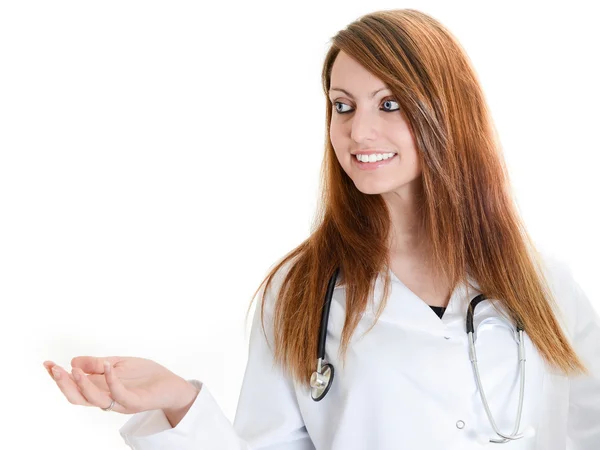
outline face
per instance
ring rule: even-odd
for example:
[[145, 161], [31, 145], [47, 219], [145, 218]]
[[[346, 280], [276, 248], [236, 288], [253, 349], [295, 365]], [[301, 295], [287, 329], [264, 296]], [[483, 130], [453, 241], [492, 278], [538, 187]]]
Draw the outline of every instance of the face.
[[[399, 106], [386, 85], [345, 53], [340, 51], [332, 67], [329, 98], [332, 103], [332, 114], [330, 126], [330, 139], [341, 167], [353, 181], [358, 190], [366, 194], [381, 194], [386, 201], [398, 196], [408, 199], [420, 183], [421, 169], [413, 136]], [[361, 162], [357, 160], [357, 153], [369, 156], [369, 162]], [[390, 153], [396, 154], [386, 160]]]

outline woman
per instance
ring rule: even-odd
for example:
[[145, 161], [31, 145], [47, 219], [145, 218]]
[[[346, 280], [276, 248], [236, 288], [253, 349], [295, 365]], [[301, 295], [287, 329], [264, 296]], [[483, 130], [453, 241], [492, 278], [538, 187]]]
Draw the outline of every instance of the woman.
[[[119, 430], [125, 441], [133, 449], [336, 449], [471, 449], [490, 442], [504, 442], [512, 449], [600, 449], [600, 319], [564, 264], [538, 253], [520, 221], [511, 197], [507, 173], [484, 96], [467, 56], [454, 37], [435, 19], [414, 9], [368, 13], [337, 34], [326, 57], [321, 78], [327, 100], [327, 142], [323, 167], [323, 196], [318, 220], [309, 238], [278, 262], [258, 288], [263, 294], [253, 320], [248, 361], [234, 424], [230, 424], [202, 381], [183, 379], [153, 361], [137, 358], [74, 357], [71, 374], [48, 362], [47, 367], [59, 373], [58, 385], [70, 402], [135, 415]], [[470, 301], [482, 292], [486, 297], [473, 312], [478, 368], [471, 363], [465, 323]], [[325, 294], [330, 286], [331, 300], [324, 359], [319, 361], [319, 374], [314, 376]], [[519, 362], [519, 338], [525, 353], [525, 365]], [[520, 408], [520, 384], [523, 380], [524, 403]], [[476, 371], [487, 399], [482, 399]], [[515, 333], [518, 324], [526, 334]]]

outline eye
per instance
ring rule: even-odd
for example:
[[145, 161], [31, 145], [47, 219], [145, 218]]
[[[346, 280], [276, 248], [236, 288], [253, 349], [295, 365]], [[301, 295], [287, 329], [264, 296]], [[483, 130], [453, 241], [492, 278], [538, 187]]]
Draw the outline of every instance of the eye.
[[334, 108], [336, 112], [336, 113], [340, 114], [344, 114], [349, 111], [341, 111], [336, 107], [339, 105], [349, 106], [341, 102], [334, 102]]
[[389, 112], [399, 110], [399, 106], [398, 102], [397, 102], [393, 100], [388, 99], [383, 102], [383, 104], [396, 104], [398, 107], [394, 109], [390, 109], [386, 110], [385, 111]]
[[[382, 110], [386, 112], [393, 112], [399, 110], [399, 105], [397, 101], [389, 99], [387, 99], [382, 102], [382, 105], [387, 105]], [[348, 110], [343, 111], [343, 110], [338, 109], [337, 105], [349, 106], [343, 102], [339, 102], [335, 101], [337, 102], [333, 102], [334, 106], [334, 109], [337, 114], [345, 114], [349, 112]], [[389, 109], [391, 104], [395, 104], [398, 106], [397, 107], [393, 109]]]

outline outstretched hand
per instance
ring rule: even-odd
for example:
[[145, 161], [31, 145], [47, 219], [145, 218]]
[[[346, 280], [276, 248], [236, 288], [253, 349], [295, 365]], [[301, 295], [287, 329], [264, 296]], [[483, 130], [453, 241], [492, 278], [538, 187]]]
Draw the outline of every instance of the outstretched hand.
[[[197, 388], [163, 366], [151, 360], [143, 358], [110, 356], [106, 357], [78, 356], [71, 360], [72, 372], [68, 372], [51, 361], [45, 361], [44, 366], [66, 398], [71, 404], [104, 408], [108, 408], [113, 400], [116, 400], [112, 410], [124, 414], [131, 414], [154, 409], [172, 410], [183, 407], [191, 401], [198, 392]], [[105, 369], [104, 361], [108, 363]]]

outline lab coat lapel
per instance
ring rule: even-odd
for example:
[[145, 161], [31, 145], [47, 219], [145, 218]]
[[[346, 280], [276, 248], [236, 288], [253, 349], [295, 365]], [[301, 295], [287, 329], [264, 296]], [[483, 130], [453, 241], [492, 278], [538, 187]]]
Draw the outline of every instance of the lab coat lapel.
[[[467, 288], [462, 284], [457, 285], [452, 294], [446, 310], [441, 320], [431, 308], [431, 307], [407, 287], [389, 268], [388, 271], [392, 283], [390, 296], [379, 320], [392, 323], [418, 331], [422, 331], [447, 336], [452, 335], [456, 336], [465, 335], [465, 327], [464, 323], [467, 309], [470, 300], [479, 294], [478, 285], [472, 277], [468, 276], [468, 280], [476, 288]], [[382, 299], [383, 289], [383, 273], [376, 280], [372, 310], [367, 309], [367, 314], [373, 318]], [[476, 316], [488, 308], [487, 301], [476, 309]]]

